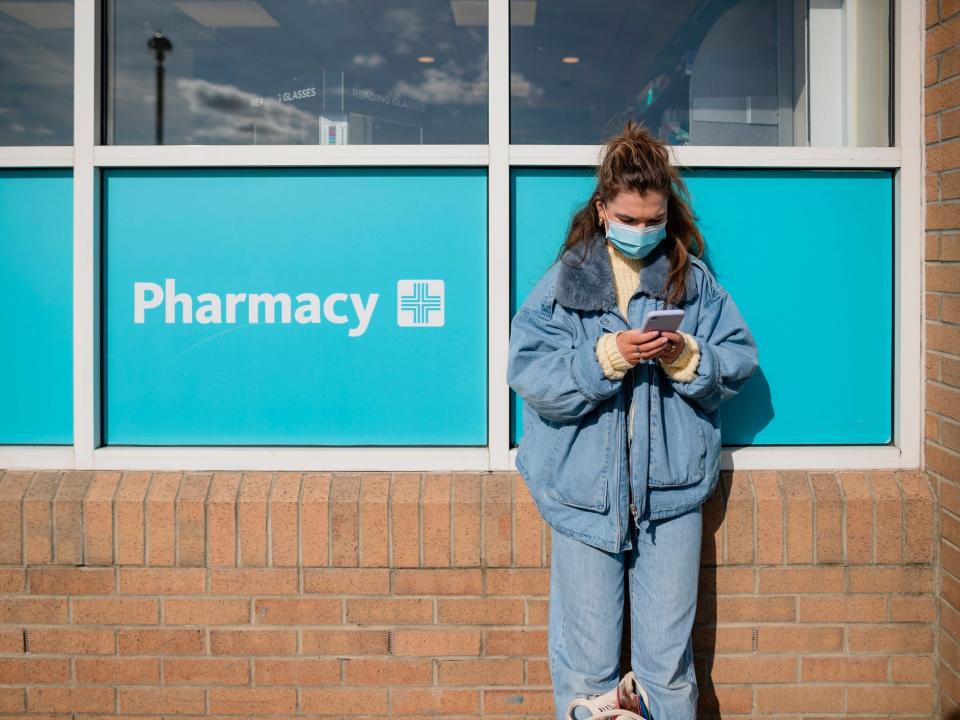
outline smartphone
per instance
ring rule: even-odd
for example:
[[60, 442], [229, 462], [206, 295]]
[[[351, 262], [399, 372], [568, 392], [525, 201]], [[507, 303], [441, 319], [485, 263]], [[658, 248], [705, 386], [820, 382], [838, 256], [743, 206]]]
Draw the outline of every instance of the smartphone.
[[644, 319], [640, 329], [643, 332], [654, 331], [652, 330], [676, 332], [681, 323], [685, 313], [683, 309], [669, 309], [665, 310], [656, 310], [648, 312]]

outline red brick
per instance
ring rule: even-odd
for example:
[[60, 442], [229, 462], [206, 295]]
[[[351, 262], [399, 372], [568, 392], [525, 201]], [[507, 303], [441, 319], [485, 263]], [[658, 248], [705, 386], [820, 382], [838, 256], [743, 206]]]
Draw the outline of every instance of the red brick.
[[180, 629], [152, 628], [121, 628], [118, 632], [118, 646], [120, 654], [129, 655], [196, 655], [204, 652], [204, 630], [200, 628]]
[[390, 516], [392, 539], [392, 567], [418, 567], [420, 563], [420, 493], [421, 475], [417, 473], [397, 473], [392, 476], [391, 489], [391, 512]]
[[346, 607], [347, 622], [355, 624], [407, 624], [412, 623], [419, 624], [432, 622], [433, 616], [433, 600], [429, 598], [407, 598], [399, 599], [392, 598], [388, 599], [348, 599]]
[[215, 568], [210, 570], [210, 593], [216, 595], [284, 595], [296, 593], [298, 589], [298, 571], [294, 568]]
[[390, 569], [340, 568], [322, 568], [320, 569], [307, 569], [303, 571], [304, 592], [315, 594], [352, 595], [387, 595], [390, 591]]
[[78, 565], [83, 563], [83, 500], [93, 475], [92, 471], [64, 471], [54, 501], [53, 509], [55, 530], [54, 539], [54, 555], [57, 563]]
[[340, 624], [343, 615], [342, 606], [342, 600], [338, 598], [305, 598], [277, 599], [264, 598], [255, 600], [254, 616], [258, 625], [291, 625]]
[[122, 474], [114, 499], [116, 520], [117, 548], [117, 560], [120, 565], [139, 565], [145, 563], [145, 501], [152, 476], [150, 472], [132, 471]]
[[489, 567], [497, 566], [501, 567], [512, 565], [512, 532], [513, 528], [512, 515], [512, 492], [513, 482], [508, 473], [491, 473], [484, 476], [483, 484], [483, 507], [482, 516], [483, 528], [482, 532], [483, 542], [482, 548], [484, 564]]
[[835, 593], [843, 591], [843, 569], [839, 567], [813, 567], [759, 568], [760, 595], [779, 593], [812, 594], [823, 593]]
[[123, 594], [152, 595], [177, 595], [200, 594], [205, 592], [206, 570], [199, 568], [119, 568], [119, 592]]
[[99, 471], [94, 473], [83, 502], [83, 522], [85, 529], [96, 528], [96, 532], [85, 531], [83, 538], [84, 545], [83, 552], [85, 565], [110, 565], [114, 563], [114, 523], [113, 516], [114, 500], [121, 477], [121, 473], [117, 471]]
[[724, 520], [725, 529], [724, 564], [750, 564], [754, 562], [754, 515], [755, 507], [754, 492], [749, 472], [731, 472], [723, 471], [721, 475], [721, 481], [726, 489], [726, 512]]
[[15, 685], [38, 685], [53, 684], [57, 685], [68, 684], [70, 680], [70, 660], [66, 658], [20, 658], [0, 657], [0, 675], [4, 684]]
[[821, 596], [800, 596], [799, 601], [799, 618], [801, 622], [823, 623], [838, 622], [845, 623], [868, 622], [881, 622], [887, 619], [887, 599], [880, 595], [823, 595]]
[[332, 473], [306, 473], [303, 480], [301, 511], [302, 552], [304, 566], [325, 566], [329, 564], [330, 543], [329, 538], [329, 497]]
[[146, 547], [148, 564], [158, 566], [174, 566], [176, 561], [176, 552], [175, 501], [182, 477], [181, 472], [159, 472], [153, 474], [145, 503], [145, 519], [147, 539]]
[[202, 473], [187, 473], [183, 477], [179, 494], [176, 501], [177, 566], [203, 567], [206, 561], [206, 512], [205, 503], [211, 480], [211, 475]]
[[523, 601], [510, 599], [439, 599], [437, 615], [440, 623], [513, 625], [523, 623]]
[[108, 598], [72, 598], [73, 608], [73, 622], [77, 624], [100, 625], [110, 625], [116, 623], [117, 618], [123, 618], [124, 625], [156, 625], [159, 621], [159, 613], [158, 600], [151, 598], [106, 597]]
[[387, 630], [326, 629], [320, 630], [314, 630], [302, 628], [303, 644], [302, 653], [306, 655], [334, 655], [338, 656], [351, 655], [386, 655], [388, 651], [389, 640]]
[[[390, 551], [389, 534], [389, 503], [390, 475], [386, 473], [364, 473], [362, 480], [362, 487], [359, 500], [360, 514], [360, 564], [364, 567], [373, 567], [388, 568], [390, 564], [389, 555]], [[434, 547], [429, 551], [433, 553]]]
[[47, 624], [66, 623], [68, 619], [68, 600], [64, 598], [43, 598], [0, 596], [0, 624]]
[[41, 471], [34, 474], [23, 498], [23, 520], [25, 528], [24, 539], [24, 555], [28, 565], [40, 565], [53, 563], [53, 502], [57, 489], [61, 471]]
[[438, 660], [439, 685], [464, 685], [468, 686], [485, 685], [520, 685], [523, 681], [523, 662], [518, 659], [486, 659], [454, 660]]
[[514, 547], [515, 565], [526, 567], [538, 567], [546, 565], [544, 554], [546, 525], [543, 520], [525, 482], [520, 474], [516, 473], [513, 477], [514, 507], [514, 514], [515, 522], [514, 526], [515, 540]]
[[274, 473], [264, 472], [248, 472], [243, 474], [238, 500], [238, 528], [240, 565], [247, 567], [264, 567], [267, 563], [268, 546], [267, 529], [267, 503]]
[[168, 625], [237, 625], [249, 623], [250, 615], [250, 600], [245, 598], [238, 599], [210, 598], [185, 599], [175, 598], [163, 599], [164, 623]]
[[[209, 658], [165, 658], [163, 668], [163, 683], [170, 685], [246, 685], [250, 682], [249, 663], [246, 658], [231, 659]], [[258, 683], [262, 680], [258, 677]]]
[[77, 683], [93, 685], [155, 685], [160, 684], [160, 657], [142, 658], [120, 657], [77, 657], [75, 661]]
[[424, 565], [431, 567], [450, 567], [452, 558], [451, 551], [452, 547], [450, 530], [451, 522], [451, 478], [450, 474], [429, 473], [424, 475], [423, 490], [423, 551]]
[[417, 685], [430, 685], [433, 681], [433, 661], [428, 659], [420, 660], [391, 658], [387, 659], [363, 658], [344, 660], [344, 682], [348, 685], [406, 686]]
[[480, 595], [482, 586], [482, 574], [480, 569], [397, 569], [392, 571], [393, 583], [393, 593], [400, 595]]
[[339, 684], [341, 675], [340, 659], [255, 659], [254, 664], [254, 674], [258, 685], [289, 685], [301, 686]]
[[0, 478], [0, 563], [15, 564], [20, 564], [24, 561], [22, 528], [23, 524], [23, 500], [32, 480], [34, 472], [24, 470], [22, 471], [6, 471]]
[[388, 707], [388, 690], [384, 688], [346, 688], [329, 687], [316, 689], [304, 687], [301, 691], [301, 711], [306, 714], [328, 714], [331, 708], [349, 708], [351, 714], [358, 715], [372, 715], [383, 714], [384, 708]]
[[236, 566], [238, 559], [237, 534], [237, 503], [242, 474], [235, 472], [215, 472], [212, 476], [207, 502], [207, 526], [208, 562], [210, 567], [225, 566]]
[[399, 629], [395, 632], [394, 645], [394, 654], [400, 656], [475, 656], [480, 654], [481, 642], [481, 631], [476, 629], [444, 628], [442, 629]]
[[211, 629], [210, 634], [210, 654], [215, 655], [243, 656], [248, 655], [267, 655], [274, 656], [291, 655], [296, 653], [296, 630], [292, 629], [245, 629], [241, 630]]
[[275, 477], [269, 500], [270, 528], [270, 562], [273, 567], [296, 567], [298, 562], [298, 524], [299, 500], [301, 485], [301, 473], [293, 472], [278, 472]]
[[933, 634], [929, 626], [922, 625], [900, 626], [879, 625], [875, 626], [859, 626], [851, 626], [848, 630], [848, 647], [851, 652], [880, 652], [894, 654], [902, 654], [922, 652], [932, 652], [934, 646], [933, 641]]
[[31, 687], [28, 692], [28, 698], [27, 709], [32, 713], [48, 712], [53, 713], [113, 713], [115, 709], [114, 689], [110, 688], [89, 687], [75, 688]]
[[[436, 715], [478, 715], [480, 705], [480, 692], [475, 690], [431, 688], [396, 688], [393, 692], [392, 715], [407, 715], [430, 716]], [[497, 713], [496, 707], [485, 703], [485, 713]], [[504, 714], [509, 713], [505, 709]]]
[[27, 570], [30, 593], [40, 595], [72, 595], [109, 594], [115, 591], [115, 571], [111, 568], [77, 568], [55, 567], [32, 567]]
[[481, 532], [481, 473], [463, 474], [459, 473], [454, 475], [452, 492], [453, 498], [453, 518], [454, 566], [476, 566], [480, 565]]
[[116, 644], [114, 631], [109, 628], [46, 628], [38, 627], [30, 630], [30, 642], [31, 652], [38, 653], [69, 655], [87, 655], [104, 654], [113, 655], [116, 651]]
[[331, 511], [332, 564], [336, 566], [356, 567], [359, 563], [359, 506], [361, 473], [336, 473], [333, 478], [330, 503]]
[[758, 517], [763, 518], [763, 522], [758, 522], [757, 533], [757, 562], [761, 564], [778, 564], [784, 561], [784, 517], [785, 503], [778, 472], [751, 472], [751, 478], [755, 488]]
[[208, 691], [211, 714], [235, 714], [245, 716], [271, 714], [294, 715], [296, 711], [296, 688], [282, 688], [236, 687], [234, 688], [212, 688]]
[[175, 687], [166, 688], [162, 687], [155, 688], [119, 688], [118, 695], [120, 712], [127, 716], [154, 713], [162, 713], [166, 715], [181, 714], [200, 714], [204, 712], [204, 690], [199, 688]]

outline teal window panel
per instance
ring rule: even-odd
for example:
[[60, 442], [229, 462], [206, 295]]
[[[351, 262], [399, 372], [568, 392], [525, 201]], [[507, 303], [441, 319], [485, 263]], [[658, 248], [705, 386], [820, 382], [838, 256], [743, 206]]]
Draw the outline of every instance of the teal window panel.
[[3, 351], [0, 355], [0, 389], [4, 410], [0, 415], [0, 444], [71, 444], [73, 440], [73, 319], [72, 170], [0, 170], [0, 321], [4, 336]]
[[[893, 176], [891, 171], [856, 171], [760, 169], [695, 169], [683, 171], [708, 249], [707, 260], [736, 302], [757, 340], [761, 368], [737, 396], [720, 407], [725, 445], [805, 445], [888, 444], [892, 438], [893, 277]], [[590, 169], [515, 169], [510, 186], [513, 200], [511, 305], [513, 314], [556, 256], [572, 216], [595, 186]], [[521, 399], [512, 393], [511, 438], [518, 443]]]
[[[104, 171], [103, 262], [105, 316], [104, 353], [104, 436], [107, 445], [484, 445], [487, 440], [487, 184], [485, 168], [391, 168], [221, 169], [112, 169]], [[229, 318], [230, 293], [236, 311]]]

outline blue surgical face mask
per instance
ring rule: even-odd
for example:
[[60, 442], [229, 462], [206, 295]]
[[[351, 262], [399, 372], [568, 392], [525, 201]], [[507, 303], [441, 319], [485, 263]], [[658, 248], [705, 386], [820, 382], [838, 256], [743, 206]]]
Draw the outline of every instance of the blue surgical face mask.
[[660, 224], [637, 228], [611, 220], [608, 213], [606, 236], [623, 254], [635, 259], [645, 257], [666, 235], [666, 220]]

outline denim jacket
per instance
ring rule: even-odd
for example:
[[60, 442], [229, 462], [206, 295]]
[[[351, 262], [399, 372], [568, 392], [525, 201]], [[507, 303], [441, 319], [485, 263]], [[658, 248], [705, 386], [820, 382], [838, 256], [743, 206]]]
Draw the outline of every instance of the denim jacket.
[[[651, 521], [687, 512], [709, 498], [718, 484], [721, 443], [719, 404], [737, 393], [759, 365], [755, 340], [735, 304], [701, 260], [692, 257], [679, 306], [686, 312], [679, 330], [694, 336], [701, 351], [695, 377], [687, 383], [671, 378], [655, 360], [639, 362], [620, 379], [607, 378], [596, 356], [596, 343], [603, 333], [639, 327], [647, 311], [664, 309], [670, 265], [663, 242], [647, 256], [625, 318], [617, 306], [612, 269], [603, 234], [598, 230], [581, 248], [569, 249], [547, 269], [511, 320], [506, 382], [523, 399], [522, 432], [515, 462], [544, 520], [555, 530], [612, 553], [630, 548], [629, 521], [637, 522], [648, 502]], [[631, 442], [626, 429], [631, 404], [635, 404]]]

